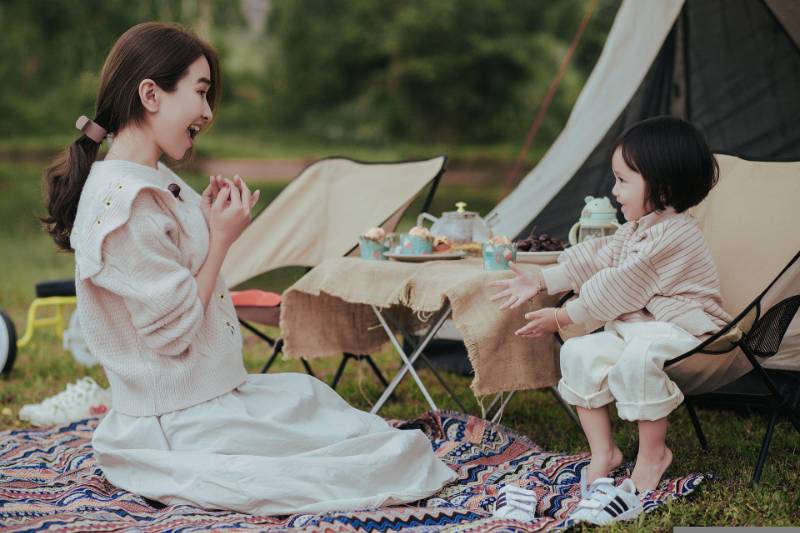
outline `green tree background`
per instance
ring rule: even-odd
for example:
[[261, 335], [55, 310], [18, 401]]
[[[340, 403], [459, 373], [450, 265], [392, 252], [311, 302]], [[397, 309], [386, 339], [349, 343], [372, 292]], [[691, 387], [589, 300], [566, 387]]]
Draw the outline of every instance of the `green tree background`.
[[[316, 139], [364, 143], [417, 142], [499, 142], [523, 138], [583, 16], [588, 0], [223, 0], [0, 0], [0, 74], [5, 82], [0, 87], [0, 136], [47, 135], [68, 132], [79, 114], [91, 115], [102, 61], [116, 38], [130, 26], [147, 19], [179, 22], [209, 39], [220, 52], [223, 68], [223, 100], [216, 127], [222, 130], [292, 132]], [[599, 0], [596, 10], [542, 127], [541, 142], [546, 145], [558, 132], [600, 52], [620, 0]]]

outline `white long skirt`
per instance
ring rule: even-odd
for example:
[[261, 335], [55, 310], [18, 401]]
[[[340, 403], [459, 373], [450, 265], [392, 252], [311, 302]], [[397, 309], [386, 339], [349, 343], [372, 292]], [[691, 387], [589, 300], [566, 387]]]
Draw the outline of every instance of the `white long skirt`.
[[93, 435], [93, 445], [98, 464], [109, 481], [118, 487], [169, 505], [188, 504], [208, 509], [224, 509], [259, 515], [309, 513], [367, 508], [411, 502], [431, 495], [457, 476], [434, 455], [429, 441], [420, 430], [396, 430], [377, 416], [353, 408], [324, 383], [304, 374], [250, 375], [245, 383], [231, 392], [198, 405], [159, 416], [133, 417], [110, 410]]

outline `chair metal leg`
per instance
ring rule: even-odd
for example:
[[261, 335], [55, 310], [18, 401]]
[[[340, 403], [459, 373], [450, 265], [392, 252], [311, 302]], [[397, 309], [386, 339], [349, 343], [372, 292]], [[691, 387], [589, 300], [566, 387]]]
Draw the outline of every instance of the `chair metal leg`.
[[703, 451], [708, 452], [709, 448], [706, 438], [702, 429], [694, 407], [689, 399], [685, 397], [684, 403], [686, 407], [688, 413], [701, 447]]
[[[267, 361], [260, 371], [262, 373], [267, 373], [276, 360], [283, 347], [283, 338], [279, 338], [275, 340], [272, 351]], [[313, 371], [308, 362], [305, 358], [301, 358], [301, 362], [305, 369], [307, 374], [313, 377], [317, 377], [316, 376]]]
[[273, 339], [253, 326], [253, 325], [239, 318], [239, 323], [255, 335], [260, 338], [266, 342], [271, 346], [275, 346], [274, 345], [277, 341]]
[[261, 370], [261, 373], [267, 373], [269, 369], [276, 360], [278, 355], [281, 351], [283, 344], [283, 338], [278, 338], [274, 343], [272, 347], [272, 351], [267, 361]]
[[370, 355], [365, 355], [364, 357], [376, 376], [382, 384], [384, 388], [388, 387], [389, 383], [388, 382], [379, 369], [377, 365]]
[[568, 415], [574, 422], [578, 428], [582, 430], [582, 426], [579, 418], [577, 414], [570, 404], [568, 404], [558, 392], [557, 388], [553, 386], [548, 388]]
[[433, 374], [437, 380], [442, 386], [450, 396], [457, 404], [461, 410], [462, 414], [467, 412], [466, 408], [459, 398], [446, 382], [429, 360], [424, 353], [420, 353], [420, 358], [426, 365]]
[[370, 355], [367, 354], [363, 355], [357, 355], [350, 353], [344, 353], [330, 386], [335, 390], [342, 376], [347, 363], [352, 359], [359, 361], [366, 361], [379, 381], [384, 387], [388, 387], [389, 383], [383, 375]]
[[338, 383], [342, 376], [345, 368], [352, 355], [353, 354], [345, 353], [342, 358], [338, 366], [334, 376], [330, 384], [331, 388], [335, 390], [338, 385]]
[[307, 374], [313, 377], [317, 377], [316, 376], [311, 367], [309, 363], [305, 358], [301, 358], [301, 362], [305, 369]]
[[794, 427], [799, 434], [800, 432], [800, 421], [797, 416], [793, 413], [789, 412], [787, 416]]
[[767, 457], [767, 455], [773, 432], [775, 426], [779, 415], [779, 409], [774, 409], [771, 413], [766, 432], [763, 439], [762, 444], [752, 481], [752, 485], [755, 485], [759, 483], [763, 467]]

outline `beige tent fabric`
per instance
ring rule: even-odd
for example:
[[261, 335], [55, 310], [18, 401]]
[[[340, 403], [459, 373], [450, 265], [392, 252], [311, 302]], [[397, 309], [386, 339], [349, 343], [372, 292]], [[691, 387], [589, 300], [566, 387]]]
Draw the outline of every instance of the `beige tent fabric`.
[[[510, 276], [509, 272], [486, 272], [478, 259], [408, 263], [389, 261], [368, 261], [355, 258], [339, 258], [324, 261], [283, 293], [281, 328], [285, 342], [284, 351], [287, 356], [311, 358], [342, 353], [372, 353], [380, 349], [389, 341], [369, 305], [379, 307], [406, 326], [416, 330], [433, 320], [432, 314], [449, 301], [453, 310], [452, 320], [462, 335], [475, 373], [472, 389], [478, 395], [551, 386], [558, 382], [559, 372], [553, 337], [532, 340], [515, 337], [513, 332], [526, 323], [521, 310], [501, 311], [489, 299], [492, 291], [487, 284], [492, 280]], [[539, 295], [529, 309], [553, 306], [557, 300], [555, 296]], [[537, 265], [519, 265], [523, 268], [538, 269]]]
[[767, 5], [781, 24], [798, 47], [800, 47], [800, 3], [795, 0], [764, 0]]
[[500, 215], [493, 231], [500, 235], [517, 235], [552, 199], [573, 176], [602, 139], [628, 103], [645, 76], [684, 4], [684, 0], [660, 0], [656, 1], [624, 0], [613, 23], [600, 57], [578, 98], [566, 125], [540, 162], [492, 212]]
[[371, 227], [380, 226], [397, 214], [444, 168], [446, 157], [440, 156], [429, 160], [398, 163], [361, 163], [342, 158], [325, 159], [311, 165], [285, 188], [252, 223], [232, 246], [223, 265], [222, 274], [230, 288], [267, 271], [286, 266], [315, 266], [327, 258], [343, 256], [356, 245], [358, 236]]

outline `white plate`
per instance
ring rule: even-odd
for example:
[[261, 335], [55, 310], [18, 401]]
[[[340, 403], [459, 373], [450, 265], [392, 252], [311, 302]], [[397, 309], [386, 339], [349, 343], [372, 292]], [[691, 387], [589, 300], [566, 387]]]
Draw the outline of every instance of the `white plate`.
[[548, 264], [556, 263], [561, 251], [528, 252], [517, 251], [516, 256], [518, 264], [519, 263]]
[[417, 254], [413, 255], [409, 254], [399, 254], [387, 252], [384, 255], [388, 258], [399, 261], [412, 262], [422, 262], [436, 260], [453, 260], [465, 257], [465, 252], [458, 250], [455, 251], [426, 254]]

